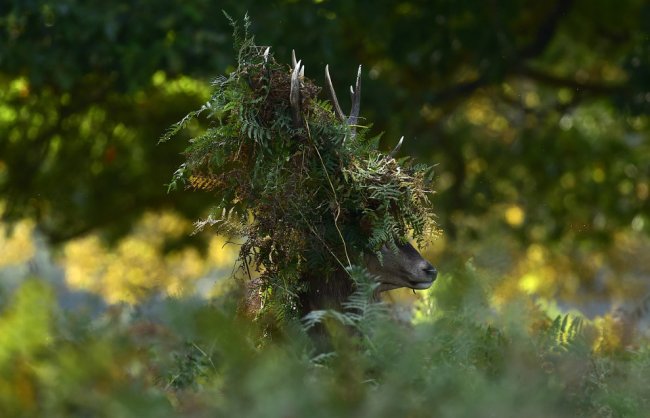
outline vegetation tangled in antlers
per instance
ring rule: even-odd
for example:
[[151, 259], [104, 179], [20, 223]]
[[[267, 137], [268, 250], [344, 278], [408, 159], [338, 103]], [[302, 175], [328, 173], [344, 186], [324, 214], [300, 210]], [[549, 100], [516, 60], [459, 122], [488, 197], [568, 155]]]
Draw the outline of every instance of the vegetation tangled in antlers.
[[366, 139], [367, 126], [358, 125], [360, 86], [358, 77], [350, 116], [346, 119], [338, 104], [327, 69], [326, 74], [333, 103], [317, 99], [320, 88], [304, 75], [304, 67], [294, 59], [292, 68], [276, 62], [270, 48], [257, 46], [248, 32], [248, 22], [246, 18], [243, 32], [234, 22], [235, 49], [239, 51], [238, 66], [228, 77], [220, 77], [214, 82], [215, 90], [208, 102], [173, 126], [161, 140], [167, 140], [186, 127], [191, 120], [206, 112], [213, 123], [205, 132], [191, 139], [185, 153], [186, 161], [175, 173], [170, 187], [185, 186], [215, 193], [220, 201], [207, 218], [197, 222], [197, 230], [211, 225], [217, 232], [242, 236], [245, 240], [239, 255], [244, 270], [250, 275], [251, 268], [260, 273], [261, 292], [264, 308], [279, 317], [296, 312], [296, 297], [306, 285], [301, 278], [307, 272], [328, 281], [333, 274], [361, 261], [362, 252], [377, 252], [382, 245], [405, 241], [409, 235], [420, 242], [436, 230], [434, 215], [429, 199], [432, 169], [403, 160], [400, 165], [391, 155], [384, 155], [377, 150], [378, 137]]

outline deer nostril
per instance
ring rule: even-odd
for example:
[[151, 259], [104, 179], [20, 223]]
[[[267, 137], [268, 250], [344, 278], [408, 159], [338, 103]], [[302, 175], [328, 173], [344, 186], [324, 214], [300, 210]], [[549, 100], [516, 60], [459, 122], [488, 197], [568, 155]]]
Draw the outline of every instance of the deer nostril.
[[430, 265], [426, 267], [423, 270], [427, 275], [432, 277], [432, 279], [435, 279], [437, 275], [437, 271], [436, 268]]

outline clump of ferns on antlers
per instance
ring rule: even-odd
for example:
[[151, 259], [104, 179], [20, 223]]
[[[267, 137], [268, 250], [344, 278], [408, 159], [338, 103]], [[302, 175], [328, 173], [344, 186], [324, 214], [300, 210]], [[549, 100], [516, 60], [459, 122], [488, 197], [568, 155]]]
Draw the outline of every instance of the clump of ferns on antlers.
[[324, 71], [332, 102], [318, 99], [320, 88], [304, 74], [304, 65], [293, 56], [291, 67], [276, 61], [269, 47], [256, 46], [246, 18], [243, 31], [233, 22], [235, 47], [238, 52], [238, 67], [227, 76], [218, 77], [214, 82], [214, 91], [208, 102], [176, 124], [163, 136], [162, 141], [170, 139], [201, 114], [205, 114], [213, 122], [203, 133], [191, 139], [184, 153], [186, 160], [174, 174], [170, 187], [184, 186], [214, 193], [218, 201], [208, 217], [195, 223], [198, 231], [210, 225], [218, 233], [241, 236], [245, 239], [239, 257], [244, 274], [250, 276], [254, 269], [260, 276], [263, 309], [282, 317], [296, 312], [296, 296], [302, 289], [301, 277], [307, 271], [328, 280], [334, 272], [360, 263], [364, 250], [378, 253], [382, 245], [405, 241], [410, 236], [420, 243], [437, 230], [433, 210], [429, 199], [432, 168], [406, 160], [399, 161], [376, 150], [379, 137], [367, 138], [368, 127], [359, 119], [361, 66], [352, 93], [352, 110], [346, 118], [340, 107], [326, 66]]

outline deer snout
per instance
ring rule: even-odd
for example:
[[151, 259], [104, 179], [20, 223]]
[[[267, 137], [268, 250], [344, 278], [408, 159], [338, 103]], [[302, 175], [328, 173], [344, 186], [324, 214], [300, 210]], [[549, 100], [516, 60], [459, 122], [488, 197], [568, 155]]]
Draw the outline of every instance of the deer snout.
[[397, 251], [393, 251], [388, 245], [384, 245], [381, 249], [381, 260], [373, 254], [367, 254], [365, 259], [368, 270], [371, 274], [375, 275], [380, 283], [379, 292], [404, 287], [417, 290], [421, 290], [428, 289], [436, 278], [437, 274], [437, 270], [426, 260], [422, 256], [410, 243], [396, 244]]
[[408, 287], [421, 290], [429, 288], [433, 283], [437, 276], [437, 269], [427, 261], [425, 260], [418, 266], [420, 272], [414, 271], [412, 276]]
[[429, 264], [422, 269], [427, 277], [429, 277], [433, 282], [436, 278], [438, 273], [436, 268], [433, 266]]

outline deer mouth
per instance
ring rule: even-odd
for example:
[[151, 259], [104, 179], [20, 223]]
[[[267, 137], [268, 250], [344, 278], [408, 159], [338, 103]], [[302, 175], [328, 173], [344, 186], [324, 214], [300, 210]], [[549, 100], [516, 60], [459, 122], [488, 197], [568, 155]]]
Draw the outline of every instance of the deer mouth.
[[437, 277], [437, 270], [433, 267], [429, 265], [427, 268], [422, 269], [423, 274], [415, 280], [412, 275], [404, 276], [405, 280], [408, 284], [409, 288], [417, 290], [422, 290], [430, 288]]
[[405, 279], [399, 283], [393, 282], [380, 282], [380, 291], [393, 290], [393, 289], [406, 288], [417, 290], [424, 290], [430, 288], [433, 283], [433, 279], [426, 281], [418, 281], [407, 279]]
[[416, 290], [422, 290], [430, 288], [432, 285], [434, 280], [432, 278], [431, 280], [425, 281], [414, 281], [410, 280], [408, 281], [409, 285], [408, 287], [409, 287]]

